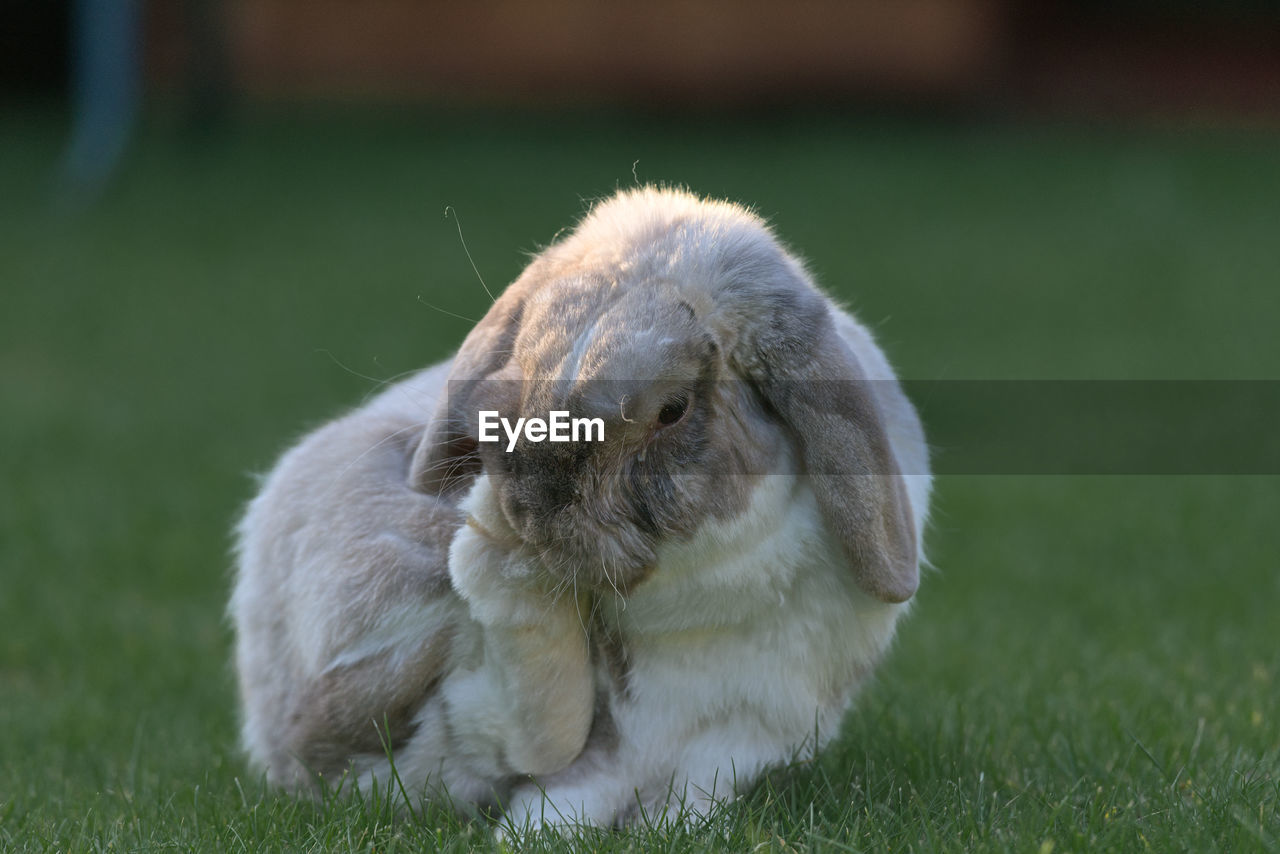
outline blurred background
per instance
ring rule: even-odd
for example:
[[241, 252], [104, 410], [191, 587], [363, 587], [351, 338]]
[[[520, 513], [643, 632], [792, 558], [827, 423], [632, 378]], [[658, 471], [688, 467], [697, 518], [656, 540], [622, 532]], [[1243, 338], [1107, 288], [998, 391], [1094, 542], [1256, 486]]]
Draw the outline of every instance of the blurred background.
[[1280, 100], [1279, 9], [1273, 0], [1132, 0], [1067, 2], [1015, 0], [905, 0], [889, 3], [824, 0], [660, 0], [644, 4], [593, 3], [588, 0], [482, 0], [465, 4], [412, 0], [79, 0], [70, 3], [5, 0], [2, 78], [5, 94], [64, 98], [95, 37], [129, 39], [148, 96], [182, 100], [194, 110], [217, 116], [236, 96], [252, 101], [323, 100], [559, 106], [593, 104], [721, 110], [803, 105], [882, 106], [1101, 118], [1158, 118], [1180, 122], [1274, 123]]
[[[901, 375], [912, 380], [1280, 380], [1280, 4], [1272, 0], [794, 0], [657, 0], [637, 4], [558, 0], [0, 0], [0, 691], [0, 839], [184, 841], [201, 849], [239, 805], [234, 693], [223, 610], [229, 584], [230, 528], [261, 473], [293, 439], [401, 375], [452, 353], [495, 292], [595, 198], [636, 183], [667, 182], [754, 205], [810, 263], [819, 280], [872, 326]], [[1226, 785], [1250, 769], [1280, 773], [1277, 715], [1280, 491], [1273, 476], [1172, 477], [1157, 465], [1107, 477], [942, 477], [928, 546], [933, 563], [912, 619], [844, 748], [849, 768], [912, 767], [925, 798], [968, 798], [970, 777], [1034, 794], [983, 822], [1022, 822], [1012, 847], [1032, 851], [1044, 826], [1086, 851], [1151, 840], [1157, 849], [1234, 850], [1280, 838], [1275, 796]], [[1132, 762], [1134, 732], [1148, 754], [1176, 768], [1194, 735], [1196, 803]], [[1222, 418], [1276, 452], [1274, 422], [1249, 413], [1248, 395]], [[1111, 823], [1107, 797], [1152, 806], [1143, 823]], [[941, 462], [947, 460], [945, 413], [922, 407]]]

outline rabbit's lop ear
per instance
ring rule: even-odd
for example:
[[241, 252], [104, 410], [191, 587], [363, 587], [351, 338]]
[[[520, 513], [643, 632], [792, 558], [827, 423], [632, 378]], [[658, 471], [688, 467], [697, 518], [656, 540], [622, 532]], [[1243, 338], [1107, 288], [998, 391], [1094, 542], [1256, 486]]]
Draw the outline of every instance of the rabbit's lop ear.
[[[477, 405], [481, 384], [508, 366], [523, 316], [524, 303], [514, 284], [499, 299], [468, 335], [458, 353], [446, 384], [445, 396], [439, 403], [413, 457], [410, 468], [410, 486], [427, 494], [442, 494], [467, 485], [482, 468], [477, 452]], [[496, 388], [514, 384], [490, 383], [484, 391], [487, 397]]]
[[875, 392], [850, 347], [841, 339], [825, 300], [805, 293], [789, 311], [775, 312], [753, 343], [758, 370], [751, 373], [764, 398], [792, 431], [826, 523], [842, 542], [861, 590], [882, 601], [893, 603], [907, 601], [918, 587], [918, 564], [913, 520], [904, 482], [878, 409]]

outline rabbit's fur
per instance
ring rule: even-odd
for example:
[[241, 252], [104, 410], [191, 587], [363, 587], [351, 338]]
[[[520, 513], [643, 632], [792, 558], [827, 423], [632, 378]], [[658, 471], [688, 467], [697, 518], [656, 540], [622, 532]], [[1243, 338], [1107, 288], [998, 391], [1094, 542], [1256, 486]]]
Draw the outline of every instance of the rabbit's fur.
[[[304, 439], [270, 473], [239, 527], [239, 570], [231, 604], [247, 751], [274, 782], [294, 787], [350, 772], [358, 783], [390, 779], [387, 744], [401, 781], [431, 796], [445, 790], [454, 803], [498, 804], [513, 823], [576, 822], [610, 825], [686, 807], [701, 813], [751, 782], [764, 769], [833, 736], [856, 691], [877, 665], [914, 590], [930, 488], [926, 447], [918, 418], [868, 331], [827, 299], [761, 220], [739, 206], [646, 187], [598, 203], [571, 234], [539, 254], [472, 331], [453, 360], [426, 370]], [[477, 444], [477, 411], [527, 417], [558, 409], [605, 419], [605, 441], [596, 443]]]

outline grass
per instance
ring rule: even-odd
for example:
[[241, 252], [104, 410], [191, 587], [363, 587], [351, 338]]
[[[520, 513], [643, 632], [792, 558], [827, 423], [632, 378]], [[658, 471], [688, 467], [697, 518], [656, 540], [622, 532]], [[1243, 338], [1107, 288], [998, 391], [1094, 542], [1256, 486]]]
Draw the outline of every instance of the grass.
[[[50, 114], [11, 109], [0, 120], [0, 602], [0, 848], [22, 850], [465, 850], [497, 846], [484, 827], [434, 808], [409, 816], [390, 797], [301, 803], [265, 790], [238, 756], [224, 604], [228, 588], [228, 528], [260, 472], [292, 437], [373, 391], [380, 380], [448, 355], [470, 324], [423, 304], [478, 318], [487, 303], [444, 207], [457, 210], [472, 257], [491, 288], [511, 279], [531, 251], [579, 214], [584, 199], [640, 180], [676, 182], [756, 204], [810, 260], [819, 277], [875, 327], [903, 375], [914, 378], [1279, 378], [1280, 156], [1274, 138], [995, 127], [924, 127], [812, 117], [703, 123], [596, 114], [534, 119], [461, 113], [256, 116], [218, 139], [186, 140], [157, 119], [143, 133], [108, 196], [76, 215], [47, 204], [62, 127]], [[1280, 481], [1275, 477], [952, 477], [940, 479], [929, 550], [934, 564], [896, 647], [834, 746], [815, 760], [778, 771], [709, 826], [584, 833], [578, 846], [602, 850], [1060, 851], [1280, 851]]]

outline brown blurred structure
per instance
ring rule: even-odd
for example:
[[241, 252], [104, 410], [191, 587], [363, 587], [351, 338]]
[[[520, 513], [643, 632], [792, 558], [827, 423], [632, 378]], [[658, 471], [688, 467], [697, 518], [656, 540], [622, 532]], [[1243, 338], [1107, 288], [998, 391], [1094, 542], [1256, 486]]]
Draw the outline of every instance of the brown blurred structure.
[[1066, 1], [1042, 5], [1026, 3], [1012, 19], [1011, 28], [1016, 34], [1005, 75], [1007, 100], [1023, 110], [1104, 118], [1135, 117], [1187, 124], [1280, 124], [1280, 5], [1271, 0], [1141, 0], [1070, 3]]
[[[251, 98], [561, 104], [626, 103], [665, 107], [742, 107], [838, 100], [866, 103], [990, 108], [1094, 116], [1146, 116], [1274, 122], [1280, 119], [1280, 12], [1242, 0], [1202, 4], [1133, 0], [1119, 3], [1011, 0], [658, 0], [640, 3], [573, 0], [223, 0], [221, 21], [232, 77], [238, 90]], [[151, 0], [148, 56], [152, 85], [173, 90], [187, 77], [191, 45], [201, 41], [182, 9], [203, 0]]]

